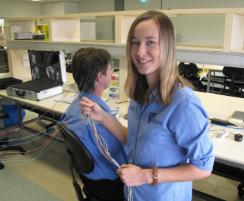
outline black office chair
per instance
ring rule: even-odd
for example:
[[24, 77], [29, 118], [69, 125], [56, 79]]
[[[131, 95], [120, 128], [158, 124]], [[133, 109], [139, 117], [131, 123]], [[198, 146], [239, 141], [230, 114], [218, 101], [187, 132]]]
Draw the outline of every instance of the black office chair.
[[183, 62], [180, 62], [178, 66], [179, 74], [186, 79], [194, 86], [195, 90], [200, 91], [205, 91], [207, 90], [207, 86], [206, 86], [202, 83], [198, 74], [199, 70], [196, 64], [195, 63], [191, 63], [187, 64]]
[[239, 97], [244, 97], [244, 68], [229, 67], [225, 66], [223, 69], [223, 73], [225, 77], [224, 80], [224, 92], [222, 92], [226, 95], [229, 95]]
[[[9, 137], [6, 137], [6, 136], [11, 134], [17, 132], [19, 126], [13, 125], [6, 128], [4, 128], [0, 129], [0, 151], [4, 151], [9, 150], [14, 151], [18, 151], [22, 154], [25, 154], [26, 151], [20, 146], [14, 145], [15, 146], [11, 145], [11, 143]], [[0, 112], [0, 120], [3, 120], [9, 118], [9, 115], [5, 112], [2, 109]], [[0, 169], [2, 169], [4, 168], [4, 164], [0, 162]]]
[[[78, 200], [81, 201], [124, 201], [123, 192], [123, 184], [119, 179], [115, 180], [93, 180], [89, 179], [82, 174], [85, 173], [89, 173], [93, 171], [94, 167], [94, 163], [93, 158], [88, 150], [82, 142], [63, 124], [59, 124], [58, 127], [64, 139], [67, 151], [70, 158], [70, 167], [71, 173], [73, 180], [73, 184], [76, 194]], [[75, 171], [77, 172], [81, 180], [84, 185], [82, 191], [75, 178]]]
[[[3, 142], [0, 142], [0, 147], [5, 147], [6, 145], [6, 148], [1, 148], [1, 151], [8, 151], [6, 150], [11, 151], [9, 150], [14, 151], [18, 151], [22, 154], [24, 154], [27, 152], [20, 146], [11, 146], [11, 143], [9, 141], [9, 137], [8, 139], [7, 137], [0, 140]], [[3, 163], [0, 161], [0, 169], [3, 169], [5, 167]]]

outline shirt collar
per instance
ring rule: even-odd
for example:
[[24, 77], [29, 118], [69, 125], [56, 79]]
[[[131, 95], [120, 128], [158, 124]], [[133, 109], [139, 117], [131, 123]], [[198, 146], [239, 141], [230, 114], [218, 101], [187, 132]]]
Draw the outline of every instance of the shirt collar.
[[159, 87], [155, 87], [151, 92], [149, 96], [149, 102], [154, 101], [152, 100], [157, 100], [155, 101], [159, 100], [159, 96], [158, 98], [159, 94]]
[[[159, 94], [160, 96], [159, 90], [159, 86], [158, 86], [154, 88], [151, 92], [149, 96], [149, 100], [150, 102], [155, 100], [156, 101], [160, 100], [159, 99]], [[181, 84], [178, 82], [177, 82], [174, 87], [173, 89], [173, 93], [175, 93], [176, 90], [180, 87], [181, 87]]]
[[110, 107], [102, 100], [103, 99], [91, 93], [81, 92], [80, 92], [78, 100], [79, 99], [80, 101], [81, 97], [86, 97], [95, 102], [101, 107], [103, 108], [103, 110], [110, 113], [111, 111]]

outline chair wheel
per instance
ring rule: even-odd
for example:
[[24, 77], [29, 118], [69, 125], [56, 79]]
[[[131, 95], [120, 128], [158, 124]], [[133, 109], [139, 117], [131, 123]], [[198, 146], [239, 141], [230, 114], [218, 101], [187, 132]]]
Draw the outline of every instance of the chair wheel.
[[238, 190], [238, 196], [242, 198], [243, 196], [244, 198], [244, 183], [240, 183], [237, 188]]
[[26, 152], [26, 150], [21, 147], [20, 148], [20, 152], [23, 156]]
[[4, 167], [4, 163], [3, 165], [0, 161], [0, 169], [3, 169]]

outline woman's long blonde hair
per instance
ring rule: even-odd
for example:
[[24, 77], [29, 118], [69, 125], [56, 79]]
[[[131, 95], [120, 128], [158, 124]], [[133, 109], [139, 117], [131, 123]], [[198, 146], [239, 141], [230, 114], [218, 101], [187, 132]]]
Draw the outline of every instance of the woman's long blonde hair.
[[160, 73], [159, 86], [159, 94], [160, 102], [166, 104], [170, 104], [172, 92], [177, 83], [184, 87], [187, 83], [179, 75], [176, 63], [176, 45], [174, 28], [172, 23], [170, 19], [166, 15], [159, 11], [150, 10], [139, 15], [135, 20], [131, 26], [128, 34], [127, 43], [127, 58], [128, 62], [127, 69], [127, 78], [125, 87], [128, 97], [142, 104], [143, 104], [147, 101], [149, 92], [149, 87], [147, 83], [145, 75], [141, 75], [136, 68], [132, 61], [131, 56], [130, 58], [131, 39], [136, 26], [141, 22], [147, 20], [153, 20], [156, 24], [158, 28], [159, 32], [160, 44], [161, 51], [160, 56], [160, 62], [161, 64], [159, 68]]

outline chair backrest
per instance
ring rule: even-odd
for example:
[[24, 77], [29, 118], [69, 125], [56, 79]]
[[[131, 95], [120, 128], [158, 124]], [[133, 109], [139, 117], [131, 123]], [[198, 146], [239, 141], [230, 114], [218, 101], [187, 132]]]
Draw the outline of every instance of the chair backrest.
[[199, 70], [196, 64], [194, 63], [189, 63], [189, 64], [182, 62], [180, 62], [178, 66], [178, 70], [180, 75], [189, 81], [193, 86], [195, 90], [202, 91], [206, 91], [207, 89], [207, 87], [202, 83], [198, 74]]
[[[74, 133], [67, 128], [64, 124], [60, 123], [58, 127], [64, 139], [67, 151], [71, 159], [70, 167], [73, 179], [73, 184], [77, 197], [79, 201], [115, 201], [113, 200], [120, 201], [124, 201], [123, 192], [123, 185], [120, 179], [112, 180], [105, 179], [95, 180], [90, 179], [81, 174], [85, 173], [89, 173], [93, 171], [94, 167], [94, 160], [88, 149], [86, 147], [78, 138]], [[84, 185], [82, 190], [77, 183], [74, 174], [73, 167], [79, 175], [81, 180]], [[85, 194], [87, 198], [85, 200], [82, 194]]]
[[89, 173], [93, 171], [94, 167], [94, 162], [93, 158], [88, 150], [85, 146], [72, 131], [69, 130], [64, 124], [60, 124], [59, 127], [59, 129], [64, 139], [66, 146], [67, 151], [71, 158], [73, 164], [77, 172], [81, 174], [82, 173]]
[[194, 76], [198, 76], [197, 74], [199, 70], [196, 64], [195, 63], [191, 63], [187, 64], [183, 62], [180, 62], [178, 66], [179, 72], [181, 76], [182, 74], [185, 78], [189, 78], [194, 75]]
[[231, 67], [225, 66], [224, 66], [223, 70], [223, 74], [234, 81], [244, 81], [244, 68]]
[[[120, 201], [124, 201], [123, 192], [123, 186], [122, 182], [118, 179], [114, 180], [103, 179], [99, 180], [93, 180], [88, 178], [83, 175], [83, 173], [89, 173], [93, 171], [94, 167], [94, 160], [88, 149], [86, 147], [78, 138], [74, 133], [67, 128], [64, 124], [60, 123], [58, 128], [64, 139], [67, 151], [69, 155], [71, 160], [70, 167], [73, 179], [73, 184], [76, 194], [78, 200], [81, 201], [115, 201], [113, 200]], [[73, 168], [79, 175], [81, 180], [84, 185], [82, 191], [74, 175]], [[84, 193], [86, 196], [86, 200], [83, 196]]]

